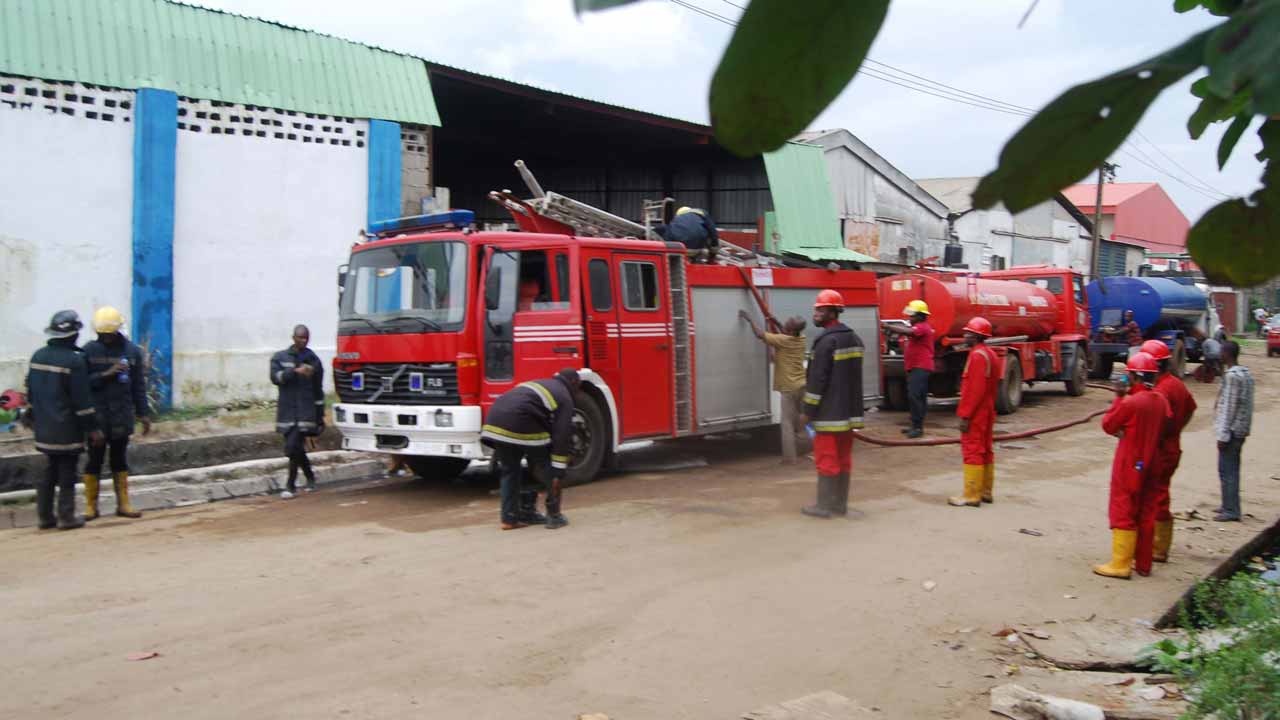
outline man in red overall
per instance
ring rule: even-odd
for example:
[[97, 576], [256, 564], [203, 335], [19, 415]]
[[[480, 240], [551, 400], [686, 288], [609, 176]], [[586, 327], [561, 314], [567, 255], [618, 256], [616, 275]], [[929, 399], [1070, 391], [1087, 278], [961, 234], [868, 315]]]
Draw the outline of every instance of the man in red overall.
[[995, 397], [1000, 380], [1003, 375], [1001, 362], [993, 350], [984, 343], [992, 333], [992, 326], [984, 317], [974, 317], [964, 327], [965, 339], [970, 348], [962, 378], [959, 405], [956, 414], [960, 418], [961, 444], [964, 467], [964, 496], [948, 498], [949, 505], [979, 507], [982, 502], [993, 503], [994, 465], [993, 442], [993, 428], [995, 417]]
[[1135, 556], [1139, 523], [1140, 504], [1143, 494], [1151, 492], [1152, 478], [1151, 467], [1161, 435], [1171, 415], [1168, 403], [1164, 396], [1151, 390], [1159, 366], [1149, 353], [1138, 352], [1127, 360], [1128, 382], [1118, 382], [1114, 385], [1116, 396], [1102, 423], [1104, 431], [1120, 438], [1113, 461], [1110, 491], [1109, 523], [1112, 530], [1112, 557], [1111, 562], [1093, 567], [1094, 573], [1108, 577], [1126, 579], [1130, 577]]
[[1198, 406], [1182, 380], [1169, 370], [1171, 354], [1166, 344], [1158, 340], [1149, 340], [1142, 344], [1142, 351], [1151, 355], [1158, 362], [1159, 372], [1153, 389], [1165, 397], [1170, 406], [1172, 416], [1160, 438], [1152, 469], [1152, 491], [1148, 496], [1144, 495], [1140, 516], [1138, 541], [1135, 558], [1135, 569], [1144, 576], [1150, 573], [1152, 561], [1167, 563], [1173, 535], [1173, 517], [1170, 511], [1170, 493], [1171, 479], [1181, 461], [1180, 436]]

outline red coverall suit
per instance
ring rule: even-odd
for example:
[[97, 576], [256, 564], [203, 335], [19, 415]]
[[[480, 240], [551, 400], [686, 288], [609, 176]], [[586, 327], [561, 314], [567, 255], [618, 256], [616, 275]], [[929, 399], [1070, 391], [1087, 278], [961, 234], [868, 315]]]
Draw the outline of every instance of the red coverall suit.
[[994, 476], [993, 428], [996, 414], [995, 397], [1003, 372], [1003, 364], [992, 349], [980, 343], [969, 354], [963, 374], [957, 417], [969, 419], [969, 430], [960, 437], [965, 474], [965, 499], [971, 504], [979, 500], [992, 503]]
[[1169, 372], [1160, 376], [1153, 389], [1168, 401], [1172, 415], [1160, 438], [1152, 465], [1151, 492], [1143, 496], [1140, 514], [1138, 543], [1135, 558], [1135, 565], [1143, 574], [1150, 571], [1152, 560], [1166, 563], [1172, 540], [1173, 519], [1170, 509], [1170, 492], [1171, 480], [1180, 462], [1180, 435], [1197, 408], [1196, 402], [1182, 381]]
[[1171, 414], [1165, 396], [1138, 385], [1135, 391], [1125, 397], [1117, 397], [1103, 419], [1102, 426], [1106, 433], [1120, 437], [1113, 460], [1109, 508], [1109, 523], [1113, 533], [1113, 564], [1112, 570], [1122, 571], [1124, 578], [1128, 576], [1130, 564], [1135, 556], [1140, 516], [1140, 506], [1143, 494], [1151, 492], [1152, 476], [1151, 469], [1160, 437]]

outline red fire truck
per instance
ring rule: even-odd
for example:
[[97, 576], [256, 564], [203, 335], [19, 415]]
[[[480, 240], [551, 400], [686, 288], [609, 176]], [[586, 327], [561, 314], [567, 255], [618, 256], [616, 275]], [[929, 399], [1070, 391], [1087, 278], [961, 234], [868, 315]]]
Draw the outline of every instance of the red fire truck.
[[[930, 379], [930, 393], [939, 397], [955, 396], [967, 357], [962, 328], [973, 316], [983, 316], [993, 324], [994, 336], [990, 342], [1005, 359], [1004, 375], [997, 396], [997, 411], [1002, 414], [1014, 413], [1021, 403], [1023, 384], [1061, 380], [1070, 395], [1082, 395], [1087, 381], [1089, 316], [1081, 275], [1068, 269], [1045, 266], [1028, 266], [977, 274], [936, 272], [904, 274], [881, 279], [879, 289], [881, 313], [884, 318], [898, 319], [909, 300], [925, 300], [931, 309], [930, 322], [936, 333], [935, 369]], [[886, 340], [883, 361], [886, 405], [893, 409], [906, 408], [905, 376], [900, 348], [895, 337]]]
[[[341, 299], [334, 376], [339, 399], [333, 415], [347, 449], [404, 455], [417, 474], [428, 478], [454, 477], [489, 451], [478, 441], [484, 415], [497, 397], [522, 381], [548, 377], [564, 367], [580, 368], [584, 383], [575, 403], [575, 437], [567, 482], [583, 482], [594, 477], [624, 443], [764, 427], [780, 421], [766, 350], [737, 315], [740, 309], [759, 314], [757, 294], [776, 317], [809, 316], [818, 289], [839, 289], [849, 307], [843, 319], [871, 343], [878, 334], [876, 287], [873, 273], [739, 264], [693, 264], [682, 245], [624, 237], [581, 236], [583, 226], [596, 235], [647, 234], [647, 228], [555, 195], [525, 202], [503, 192], [492, 196], [511, 211], [522, 232], [472, 232], [472, 213], [459, 211], [376, 224], [374, 239], [355, 245], [339, 279]], [[878, 400], [879, 367], [866, 362], [864, 386]]]

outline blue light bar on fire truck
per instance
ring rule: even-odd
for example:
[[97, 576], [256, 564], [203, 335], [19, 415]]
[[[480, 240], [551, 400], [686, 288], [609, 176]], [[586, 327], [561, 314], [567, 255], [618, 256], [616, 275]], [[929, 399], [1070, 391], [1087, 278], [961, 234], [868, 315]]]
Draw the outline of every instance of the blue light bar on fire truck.
[[475, 216], [473, 211], [461, 209], [452, 209], [448, 211], [430, 214], [411, 216], [371, 222], [368, 234], [380, 237], [411, 232], [451, 230], [466, 229], [474, 223]]

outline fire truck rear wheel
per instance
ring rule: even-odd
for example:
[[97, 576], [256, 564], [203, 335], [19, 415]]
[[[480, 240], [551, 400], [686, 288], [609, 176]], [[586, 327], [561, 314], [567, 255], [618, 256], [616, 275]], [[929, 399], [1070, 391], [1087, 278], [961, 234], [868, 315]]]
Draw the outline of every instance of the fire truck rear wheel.
[[998, 387], [996, 399], [996, 409], [998, 414], [1005, 415], [1016, 412], [1021, 403], [1023, 378], [1020, 361], [1018, 354], [1010, 352], [1005, 356], [1005, 373]]
[[575, 395], [574, 431], [570, 463], [565, 476], [565, 485], [571, 486], [585, 483], [595, 479], [605, 462], [610, 441], [609, 427], [604, 414], [595, 398], [586, 393], [580, 392]]
[[884, 405], [885, 409], [899, 411], [907, 409], [908, 404], [907, 399], [906, 384], [904, 380], [899, 378], [892, 378], [885, 381], [885, 392]]
[[1089, 378], [1094, 379], [1106, 379], [1110, 377], [1114, 359], [1112, 355], [1104, 353], [1091, 353], [1089, 356], [1090, 361], [1089, 374]]
[[442, 457], [425, 457], [415, 456], [406, 458], [407, 463], [417, 476], [427, 481], [447, 481], [455, 479], [465, 471], [471, 462], [467, 459]]

